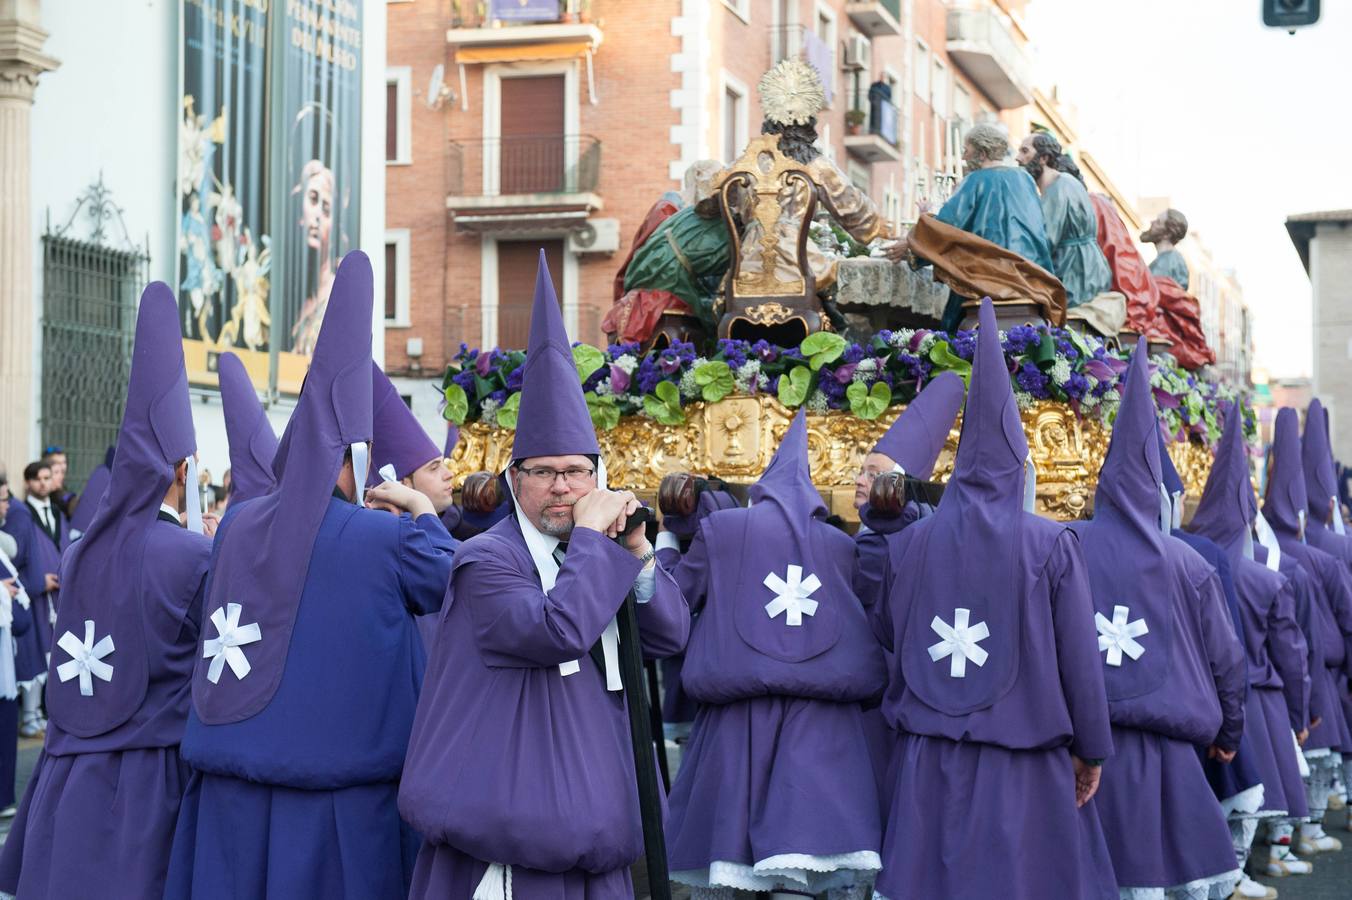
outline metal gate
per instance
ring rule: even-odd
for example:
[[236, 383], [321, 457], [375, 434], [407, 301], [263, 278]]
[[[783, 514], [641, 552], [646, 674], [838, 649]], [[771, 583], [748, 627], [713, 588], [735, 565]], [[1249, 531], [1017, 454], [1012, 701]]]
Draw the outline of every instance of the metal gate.
[[[106, 448], [115, 443], [124, 408], [131, 359], [138, 294], [147, 277], [149, 254], [131, 244], [122, 225], [123, 246], [107, 245], [105, 224], [115, 219], [121, 224], [121, 210], [114, 206], [101, 179], [84, 193], [66, 226], [54, 229], [49, 223], [43, 239], [41, 426], [43, 446], [61, 445], [68, 457], [67, 488], [80, 491], [90, 471], [103, 461]], [[87, 240], [71, 235], [71, 227], [82, 213], [90, 221]]]

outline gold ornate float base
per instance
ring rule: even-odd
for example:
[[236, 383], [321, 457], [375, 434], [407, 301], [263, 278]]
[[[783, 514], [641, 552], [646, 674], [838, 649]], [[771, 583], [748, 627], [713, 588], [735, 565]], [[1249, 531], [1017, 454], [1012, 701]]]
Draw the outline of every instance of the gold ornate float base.
[[[598, 433], [610, 483], [648, 495], [656, 491], [664, 474], [679, 471], [716, 475], [730, 482], [753, 483], [769, 462], [793, 414], [771, 397], [730, 397], [716, 403], [686, 406], [686, 424], [667, 427], [645, 417], [625, 417], [615, 429]], [[1084, 516], [1091, 505], [1094, 488], [1108, 445], [1109, 431], [1096, 421], [1078, 419], [1068, 406], [1044, 401], [1021, 414], [1037, 473], [1037, 513], [1065, 522]], [[855, 522], [854, 482], [864, 457], [902, 409], [895, 406], [877, 420], [866, 421], [840, 411], [807, 415], [809, 454], [814, 479], [832, 512]], [[461, 439], [450, 461], [457, 484], [474, 471], [501, 471], [509, 461], [514, 432], [477, 422], [461, 427]], [[1192, 499], [1200, 496], [1211, 464], [1211, 452], [1199, 443], [1171, 443], [1169, 452]], [[946, 481], [952, 470], [961, 424], [960, 420], [949, 435], [936, 467], [936, 480]]]

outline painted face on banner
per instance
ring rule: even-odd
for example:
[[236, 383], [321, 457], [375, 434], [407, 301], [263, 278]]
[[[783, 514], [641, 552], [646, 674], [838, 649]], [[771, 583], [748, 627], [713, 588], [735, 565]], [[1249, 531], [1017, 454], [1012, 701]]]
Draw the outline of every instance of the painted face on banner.
[[326, 251], [329, 246], [333, 220], [333, 176], [331, 170], [321, 165], [316, 170], [309, 173], [304, 185], [302, 204], [302, 225], [305, 230], [307, 244], [312, 250]]

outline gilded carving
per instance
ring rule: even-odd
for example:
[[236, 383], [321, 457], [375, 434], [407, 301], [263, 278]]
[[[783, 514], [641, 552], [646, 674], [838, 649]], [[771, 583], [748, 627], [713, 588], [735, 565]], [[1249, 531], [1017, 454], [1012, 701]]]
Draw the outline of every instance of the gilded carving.
[[[697, 403], [687, 406], [685, 426], [664, 426], [641, 415], [624, 418], [615, 429], [599, 433], [610, 484], [651, 495], [666, 473], [685, 470], [717, 475], [733, 482], [753, 482], [768, 464], [793, 416], [773, 396], [731, 397], [713, 404]], [[1091, 506], [1096, 479], [1106, 454], [1109, 432], [1095, 420], [1079, 420], [1069, 407], [1044, 401], [1022, 412], [1022, 421], [1038, 477], [1037, 512], [1062, 522], [1084, 517]], [[817, 485], [829, 501], [831, 510], [851, 520], [853, 483], [864, 456], [902, 409], [893, 407], [877, 420], [867, 421], [837, 410], [808, 416], [808, 454]], [[448, 462], [458, 482], [475, 470], [501, 471], [509, 463], [513, 432], [478, 422], [461, 427], [461, 440]], [[1194, 505], [1201, 493], [1211, 464], [1211, 452], [1199, 443], [1171, 443], [1168, 448]], [[935, 480], [946, 481], [953, 469], [961, 421], [951, 430], [935, 468]]]

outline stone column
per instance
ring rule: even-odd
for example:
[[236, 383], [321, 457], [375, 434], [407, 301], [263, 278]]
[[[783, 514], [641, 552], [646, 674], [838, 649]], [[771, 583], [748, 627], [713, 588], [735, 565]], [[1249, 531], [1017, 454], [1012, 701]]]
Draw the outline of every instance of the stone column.
[[35, 450], [38, 409], [36, 405], [37, 306], [33, 293], [33, 236], [30, 206], [31, 148], [31, 109], [39, 76], [58, 67], [58, 61], [40, 52], [48, 34], [39, 27], [40, 0], [0, 0], [0, 422], [0, 465], [7, 470], [12, 489], [21, 478], [21, 471]]

